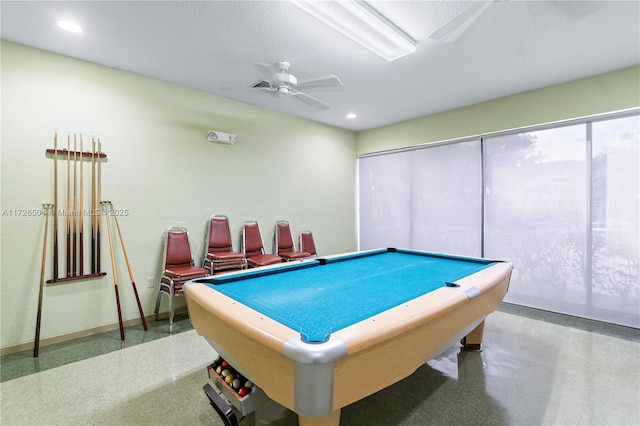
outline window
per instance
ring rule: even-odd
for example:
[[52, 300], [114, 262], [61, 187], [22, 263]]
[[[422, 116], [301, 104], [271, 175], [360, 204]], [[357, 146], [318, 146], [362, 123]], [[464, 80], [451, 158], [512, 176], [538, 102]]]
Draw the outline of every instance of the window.
[[473, 141], [441, 145], [412, 152], [411, 232], [413, 248], [422, 250], [481, 257], [481, 219], [482, 207], [481, 190], [482, 186], [481, 175], [480, 139]]
[[592, 123], [592, 136], [593, 141], [591, 174], [592, 192], [592, 247], [590, 295], [589, 303], [599, 317], [612, 322], [627, 324], [637, 323], [640, 310], [640, 117], [634, 116]]
[[410, 247], [410, 187], [411, 183], [410, 170], [410, 152], [398, 152], [387, 155], [370, 157], [359, 160], [359, 209], [360, 237], [359, 246], [362, 250], [385, 247]]
[[515, 265], [510, 288], [505, 301], [513, 303], [640, 328], [640, 115], [635, 111], [528, 130], [492, 135], [480, 139], [428, 145], [414, 149], [360, 157], [359, 162], [359, 194], [360, 248], [403, 247], [506, 260]]
[[362, 158], [359, 162], [359, 193], [360, 249], [389, 247], [414, 248], [424, 250], [476, 256], [481, 256], [480, 236], [481, 232], [481, 179], [480, 140], [461, 143], [440, 145], [418, 149]]
[[581, 304], [585, 302], [585, 254], [587, 234], [586, 124], [488, 138], [484, 139], [485, 209], [485, 256], [508, 261], [514, 266], [510, 288], [504, 301], [566, 313], [574, 313], [572, 307], [575, 301]]

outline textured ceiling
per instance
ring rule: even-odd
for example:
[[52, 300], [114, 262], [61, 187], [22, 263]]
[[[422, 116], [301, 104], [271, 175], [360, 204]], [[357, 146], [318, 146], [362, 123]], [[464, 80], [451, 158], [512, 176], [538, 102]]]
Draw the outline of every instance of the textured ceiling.
[[[470, 1], [369, 1], [370, 5], [417, 41], [417, 52], [393, 62], [387, 62], [286, 1], [71, 1], [1, 1], [1, 38], [11, 41], [197, 89], [344, 128], [357, 130], [372, 128], [618, 69], [640, 64], [640, 1], [571, 2], [521, 1], [498, 1], [492, 3], [454, 44], [428, 38], [430, 34], [475, 3]], [[290, 72], [302, 80], [334, 73], [343, 81], [345, 91], [337, 93], [312, 92], [313, 96], [332, 106], [324, 111], [314, 111], [290, 98], [277, 98], [255, 93], [248, 87], [265, 76], [255, 63], [274, 63], [283, 60], [291, 62]], [[62, 32], [54, 23], [59, 19], [73, 19], [85, 29], [81, 35]], [[359, 115], [354, 121], [344, 118], [349, 111]]]

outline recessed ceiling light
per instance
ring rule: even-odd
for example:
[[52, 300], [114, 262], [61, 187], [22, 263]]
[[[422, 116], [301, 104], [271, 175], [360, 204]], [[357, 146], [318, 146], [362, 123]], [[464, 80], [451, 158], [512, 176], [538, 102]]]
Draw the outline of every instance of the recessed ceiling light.
[[70, 21], [60, 20], [61, 21], [57, 21], [57, 25], [61, 28], [67, 31], [75, 33], [80, 33], [84, 30], [78, 25]]
[[346, 118], [349, 119], [353, 119], [357, 117], [355, 113], [350, 113], [346, 115]]

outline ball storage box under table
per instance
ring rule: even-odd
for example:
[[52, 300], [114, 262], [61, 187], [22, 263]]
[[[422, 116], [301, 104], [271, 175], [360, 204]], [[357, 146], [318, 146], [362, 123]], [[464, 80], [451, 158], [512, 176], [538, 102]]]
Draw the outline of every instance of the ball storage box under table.
[[[265, 403], [269, 401], [269, 397], [257, 386], [253, 384], [250, 391], [245, 395], [241, 396], [238, 389], [234, 389], [231, 384], [226, 382], [224, 378], [217, 371], [225, 361], [222, 357], [218, 357], [213, 363], [207, 366], [207, 370], [210, 377], [218, 389], [233, 406], [245, 416], [254, 411]], [[230, 369], [237, 379], [239, 373], [230, 365], [226, 368]]]

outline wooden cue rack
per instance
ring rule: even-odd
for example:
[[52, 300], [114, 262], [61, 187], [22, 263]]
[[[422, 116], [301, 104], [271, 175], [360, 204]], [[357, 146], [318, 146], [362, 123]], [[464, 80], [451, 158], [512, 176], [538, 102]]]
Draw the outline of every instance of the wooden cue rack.
[[[148, 329], [121, 231], [111, 201], [102, 201], [101, 196], [101, 165], [107, 158], [106, 153], [102, 152], [100, 139], [92, 138], [90, 142], [91, 150], [84, 150], [83, 134], [67, 134], [66, 148], [59, 148], [58, 133], [54, 133], [54, 149], [46, 149], [45, 154], [54, 160], [53, 178], [54, 196], [54, 204], [43, 204], [45, 219], [44, 239], [33, 357], [38, 357], [39, 349], [45, 267], [47, 256], [47, 240], [49, 217], [53, 217], [53, 278], [45, 282], [51, 284], [101, 277], [107, 274], [101, 271], [100, 253], [101, 245], [101, 225], [103, 215], [108, 231], [106, 237], [109, 246], [121, 340], [125, 339], [124, 329], [118, 287], [111, 222], [113, 220], [119, 237], [144, 330]], [[64, 169], [61, 174], [67, 179], [59, 184], [59, 161]], [[64, 194], [64, 208], [60, 204], [59, 191]], [[64, 244], [64, 262], [60, 262], [61, 248]], [[89, 170], [85, 175], [85, 162], [89, 162]], [[85, 203], [85, 192], [89, 193], [89, 200]], [[85, 271], [85, 263], [90, 263], [89, 271]], [[91, 242], [85, 251], [86, 240]], [[60, 270], [64, 264], [64, 275]], [[59, 190], [64, 184], [64, 191]], [[63, 245], [61, 235], [65, 240]], [[86, 262], [88, 256], [91, 262]], [[51, 209], [53, 214], [48, 214]]]
[[[55, 133], [54, 140], [54, 148], [45, 150], [45, 155], [54, 160], [53, 184], [54, 188], [53, 217], [53, 269], [53, 277], [45, 282], [51, 284], [102, 277], [107, 274], [101, 270], [100, 254], [101, 246], [100, 228], [102, 220], [101, 193], [101, 168], [108, 155], [101, 150], [101, 141], [95, 138], [84, 142], [82, 134], [69, 134], [62, 142]], [[90, 260], [90, 268], [85, 268], [86, 260]], [[89, 195], [88, 200], [84, 197], [87, 191]]]

